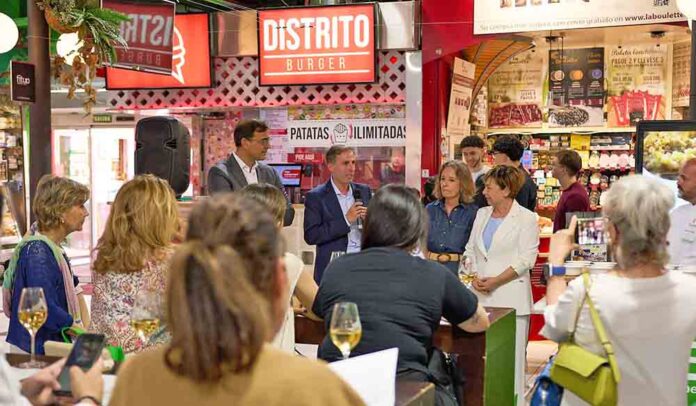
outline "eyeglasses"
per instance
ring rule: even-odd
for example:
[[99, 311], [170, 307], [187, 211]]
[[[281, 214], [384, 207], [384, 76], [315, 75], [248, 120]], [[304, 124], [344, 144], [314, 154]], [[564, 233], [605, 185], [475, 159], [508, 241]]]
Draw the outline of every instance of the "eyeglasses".
[[263, 145], [270, 145], [270, 138], [266, 137], [268, 138], [256, 139], [254, 139], [250, 140], [259, 143]]

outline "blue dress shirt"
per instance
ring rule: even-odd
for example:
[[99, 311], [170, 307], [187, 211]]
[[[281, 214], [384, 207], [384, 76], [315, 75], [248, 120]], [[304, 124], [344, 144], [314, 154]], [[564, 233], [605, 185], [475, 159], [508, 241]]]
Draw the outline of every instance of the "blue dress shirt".
[[[427, 205], [426, 207], [429, 217], [430, 224], [428, 238], [428, 251], [436, 253], [451, 253], [462, 254], [469, 239], [478, 208], [475, 204], [460, 204], [452, 210], [449, 217], [446, 212], [444, 200], [438, 200]], [[452, 262], [443, 264], [456, 274], [458, 263]]]
[[[346, 217], [346, 222], [350, 228], [350, 231], [348, 235], [348, 243], [346, 251], [348, 253], [360, 252], [361, 247], [361, 232], [358, 228], [357, 223], [358, 222], [351, 224]], [[349, 185], [349, 187], [347, 195], [343, 195], [340, 191], [331, 177], [331, 184], [335, 192], [345, 219], [346, 215], [355, 202], [353, 194], [352, 186]]]

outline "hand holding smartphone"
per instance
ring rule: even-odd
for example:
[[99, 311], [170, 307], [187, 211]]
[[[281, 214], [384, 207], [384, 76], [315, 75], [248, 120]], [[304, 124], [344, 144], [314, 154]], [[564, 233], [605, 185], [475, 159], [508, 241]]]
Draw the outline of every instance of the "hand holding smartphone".
[[[105, 343], [105, 336], [100, 334], [83, 334], [78, 337], [58, 377], [58, 381], [61, 388], [53, 392], [58, 396], [65, 397], [73, 397], [73, 386], [71, 380], [70, 368], [76, 366], [80, 368], [85, 372], [91, 369], [95, 362], [97, 362], [101, 356]], [[101, 393], [101, 388], [99, 388], [99, 393]]]

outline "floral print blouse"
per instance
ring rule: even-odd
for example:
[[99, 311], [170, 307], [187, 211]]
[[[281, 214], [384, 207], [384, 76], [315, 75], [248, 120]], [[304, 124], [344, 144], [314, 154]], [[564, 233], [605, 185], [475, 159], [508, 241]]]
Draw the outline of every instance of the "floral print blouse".
[[147, 261], [142, 271], [129, 273], [115, 272], [100, 273], [92, 271], [92, 282], [94, 287], [91, 305], [91, 323], [89, 331], [106, 335], [107, 344], [121, 347], [125, 353], [139, 352], [154, 346], [169, 342], [170, 336], [163, 331], [156, 331], [145, 343], [141, 340], [136, 332], [130, 326], [130, 317], [137, 293], [142, 288], [157, 290], [164, 295], [168, 271], [168, 266], [173, 250], [169, 249], [159, 259]]

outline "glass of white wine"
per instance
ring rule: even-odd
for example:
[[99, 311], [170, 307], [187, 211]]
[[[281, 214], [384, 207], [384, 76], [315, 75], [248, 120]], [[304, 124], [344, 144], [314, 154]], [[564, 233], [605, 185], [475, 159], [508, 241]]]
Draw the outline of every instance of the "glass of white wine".
[[333, 343], [341, 352], [343, 359], [347, 359], [352, 351], [360, 341], [362, 333], [362, 329], [357, 306], [355, 303], [347, 302], [339, 302], [334, 305], [332, 315], [330, 326], [330, 336]]
[[466, 286], [471, 289], [473, 282], [477, 277], [477, 273], [475, 270], [474, 260], [473, 262], [470, 258], [465, 256], [463, 260], [460, 264], [458, 271], [458, 275], [461, 282]]
[[161, 292], [148, 289], [142, 289], [138, 291], [132, 311], [131, 310], [130, 324], [140, 338], [143, 345], [147, 343], [149, 337], [159, 329], [160, 325], [160, 320], [162, 312], [162, 305]]
[[43, 289], [39, 287], [22, 288], [18, 309], [18, 318], [20, 323], [29, 333], [31, 337], [31, 356], [30, 361], [20, 364], [19, 368], [27, 369], [32, 368], [42, 368], [48, 365], [44, 362], [35, 360], [35, 337], [38, 331], [45, 322], [47, 318], [47, 304]]

